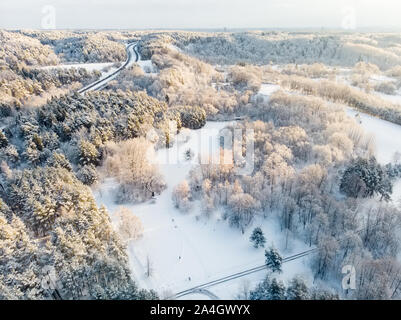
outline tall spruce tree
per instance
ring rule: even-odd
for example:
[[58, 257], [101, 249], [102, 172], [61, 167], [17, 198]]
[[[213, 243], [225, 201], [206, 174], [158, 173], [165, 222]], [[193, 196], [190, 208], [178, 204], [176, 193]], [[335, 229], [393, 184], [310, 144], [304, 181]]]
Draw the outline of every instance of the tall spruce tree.
[[255, 248], [264, 247], [264, 245], [266, 242], [266, 240], [262, 230], [260, 227], [256, 227], [253, 231], [251, 236], [250, 239], [250, 240]]

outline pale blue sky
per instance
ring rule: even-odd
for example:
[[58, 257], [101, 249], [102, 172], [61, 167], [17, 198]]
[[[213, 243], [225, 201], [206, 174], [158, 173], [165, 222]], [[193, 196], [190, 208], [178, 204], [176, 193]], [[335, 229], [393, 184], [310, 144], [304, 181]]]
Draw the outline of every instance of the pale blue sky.
[[354, 27], [394, 27], [401, 28], [401, 0], [395, 0], [106, 0], [0, 0], [0, 28], [42, 28], [44, 15], [42, 11], [45, 5], [52, 5], [55, 9], [55, 24], [58, 29], [71, 28], [123, 28], [127, 29], [166, 28], [298, 28], [315, 27], [340, 28], [344, 25]]

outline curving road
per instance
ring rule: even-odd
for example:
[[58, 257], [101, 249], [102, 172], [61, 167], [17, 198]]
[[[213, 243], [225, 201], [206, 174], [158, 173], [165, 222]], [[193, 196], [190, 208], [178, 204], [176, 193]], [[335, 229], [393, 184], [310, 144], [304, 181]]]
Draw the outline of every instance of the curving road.
[[139, 54], [137, 48], [138, 42], [134, 42], [127, 45], [126, 49], [127, 53], [127, 59], [125, 63], [112, 73], [103, 78], [100, 79], [77, 91], [80, 93], [85, 93], [89, 91], [99, 90], [103, 88], [112, 80], [124, 69], [135, 62], [138, 62], [139, 58]]

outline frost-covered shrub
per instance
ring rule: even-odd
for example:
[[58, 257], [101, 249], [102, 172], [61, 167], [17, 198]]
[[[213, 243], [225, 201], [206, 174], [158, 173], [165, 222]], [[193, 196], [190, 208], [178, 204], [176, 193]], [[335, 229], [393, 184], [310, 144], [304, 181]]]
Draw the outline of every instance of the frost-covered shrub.
[[352, 74], [351, 79], [351, 85], [363, 89], [367, 92], [369, 92], [371, 88], [370, 82], [369, 79], [370, 79], [369, 76], [368, 76], [364, 74], [360, 74], [356, 73], [357, 74]]
[[383, 93], [389, 95], [394, 95], [397, 88], [395, 84], [393, 82], [389, 81], [387, 82], [382, 82], [376, 85], [374, 89], [375, 89], [375, 91]]
[[144, 228], [140, 219], [132, 213], [132, 211], [125, 207], [120, 207], [114, 214], [117, 218], [117, 230], [119, 234], [124, 241], [135, 240], [139, 238], [143, 235]]
[[195, 129], [199, 129], [203, 127], [206, 123], [206, 112], [202, 109], [199, 107], [195, 106], [193, 107], [188, 106], [184, 107], [177, 108], [178, 112], [179, 111], [181, 119], [181, 125], [186, 128]]

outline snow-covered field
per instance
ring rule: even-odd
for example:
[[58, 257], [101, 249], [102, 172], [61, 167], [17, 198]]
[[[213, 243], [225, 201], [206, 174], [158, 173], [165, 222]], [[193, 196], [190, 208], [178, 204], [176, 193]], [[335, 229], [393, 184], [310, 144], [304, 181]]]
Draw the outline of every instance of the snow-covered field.
[[[154, 289], [162, 295], [170, 295], [209, 281], [264, 264], [264, 249], [253, 249], [249, 239], [253, 227], [261, 226], [267, 238], [267, 245], [274, 244], [284, 256], [300, 252], [308, 249], [303, 243], [290, 240], [291, 252], [285, 249], [285, 236], [274, 222], [268, 219], [257, 219], [251, 227], [243, 234], [237, 229], [230, 227], [227, 221], [222, 220], [219, 212], [208, 219], [202, 216], [200, 206], [196, 205], [190, 213], [186, 214], [181, 213], [174, 207], [171, 199], [172, 189], [185, 178], [194, 164], [184, 159], [184, 152], [190, 147], [196, 156], [192, 162], [196, 162], [198, 155], [208, 151], [207, 144], [200, 143], [200, 138], [209, 135], [218, 140], [218, 130], [226, 126], [228, 122], [208, 122], [202, 130], [191, 130], [180, 133], [174, 146], [169, 149], [161, 149], [156, 152], [156, 159], [164, 163], [164, 159], [178, 159], [177, 163], [159, 165], [169, 187], [153, 202], [128, 206], [142, 221], [145, 230], [142, 238], [129, 244], [128, 252], [133, 273], [140, 286]], [[208, 289], [221, 299], [235, 298], [244, 282], [248, 282], [252, 287], [264, 277], [265, 271], [254, 274], [216, 286]], [[111, 179], [101, 185], [101, 192], [95, 190], [95, 196], [99, 205], [105, 204], [112, 216], [118, 206], [113, 203], [113, 189], [117, 186]], [[281, 276], [284, 280], [300, 274], [308, 281], [312, 278], [305, 260], [300, 259], [283, 265], [283, 272]], [[148, 279], [145, 274], [148, 258], [153, 270], [153, 275]], [[184, 297], [188, 299], [199, 299], [199, 293]], [[211, 148], [213, 153], [218, 151], [218, 144], [214, 143]]]
[[59, 69], [83, 68], [90, 72], [94, 71], [98, 71], [102, 72], [102, 76], [106, 76], [110, 74], [116, 70], [118, 68], [114, 67], [113, 68], [114, 63], [87, 63], [83, 64], [63, 64], [52, 66], [47, 66], [42, 68], [46, 70]]

